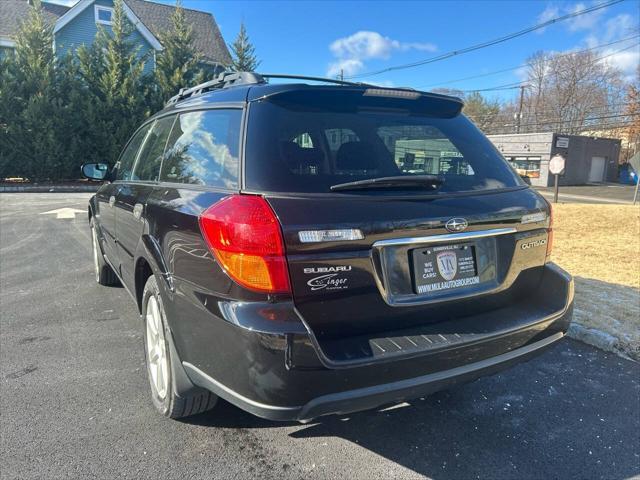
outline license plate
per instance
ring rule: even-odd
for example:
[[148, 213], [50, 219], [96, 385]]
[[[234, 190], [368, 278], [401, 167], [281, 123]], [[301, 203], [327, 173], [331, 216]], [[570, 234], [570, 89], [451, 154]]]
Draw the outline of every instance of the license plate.
[[475, 246], [471, 244], [460, 244], [456, 245], [443, 245], [416, 249], [412, 251], [413, 263], [414, 291], [418, 294], [433, 293], [475, 285], [480, 282], [477, 270], [475, 254]]

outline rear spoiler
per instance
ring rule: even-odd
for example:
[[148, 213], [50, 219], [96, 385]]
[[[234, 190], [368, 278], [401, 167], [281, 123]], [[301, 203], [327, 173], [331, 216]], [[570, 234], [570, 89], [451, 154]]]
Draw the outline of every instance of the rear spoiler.
[[248, 101], [271, 101], [295, 110], [307, 109], [337, 111], [354, 111], [370, 110], [395, 112], [402, 111], [407, 111], [412, 114], [428, 115], [444, 118], [453, 118], [461, 113], [464, 103], [460, 98], [434, 93], [402, 88], [387, 88], [368, 85], [364, 86], [335, 86], [296, 84], [283, 84], [277, 90], [273, 90], [266, 94], [259, 95], [259, 89], [255, 90], [256, 94], [252, 95], [250, 90]]

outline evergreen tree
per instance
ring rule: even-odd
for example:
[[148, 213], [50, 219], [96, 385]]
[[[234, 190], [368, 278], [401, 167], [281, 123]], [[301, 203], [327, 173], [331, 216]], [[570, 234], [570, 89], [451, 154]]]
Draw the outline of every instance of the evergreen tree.
[[93, 148], [89, 155], [98, 157], [103, 161], [114, 164], [122, 148], [135, 129], [151, 112], [151, 107], [155, 106], [149, 78], [144, 75], [145, 57], [139, 54], [139, 47], [129, 38], [135, 29], [126, 17], [123, 6], [123, 0], [114, 0], [111, 29], [100, 28], [95, 41], [90, 47], [83, 46], [78, 49], [78, 71], [86, 87], [85, 99], [92, 126], [88, 142]]
[[172, 28], [160, 35], [160, 40], [164, 48], [157, 56], [155, 75], [156, 82], [159, 87], [162, 101], [166, 102], [170, 97], [178, 93], [181, 88], [193, 85], [197, 77], [201, 76], [200, 69], [198, 65], [202, 57], [196, 50], [194, 46], [194, 36], [192, 27], [187, 23], [184, 10], [179, 0], [171, 17]]
[[0, 177], [17, 176], [38, 180], [54, 177], [58, 174], [64, 147], [56, 141], [57, 104], [54, 91], [55, 59], [53, 49], [53, 28], [44, 21], [40, 0], [34, 0], [30, 13], [17, 32], [15, 52], [2, 61], [0, 75]]
[[501, 109], [500, 103], [498, 101], [486, 99], [480, 92], [474, 92], [464, 98], [464, 112], [480, 129], [484, 131], [492, 125], [497, 119]]
[[244, 23], [243, 21], [240, 26], [240, 30], [236, 39], [230, 47], [233, 53], [232, 68], [237, 71], [255, 71], [261, 62], [257, 58], [255, 54], [255, 49], [248, 36]]

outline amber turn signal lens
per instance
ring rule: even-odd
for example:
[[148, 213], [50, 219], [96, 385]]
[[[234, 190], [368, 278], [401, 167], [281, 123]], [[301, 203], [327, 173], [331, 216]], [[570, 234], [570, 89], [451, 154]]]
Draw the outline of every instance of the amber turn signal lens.
[[227, 274], [240, 285], [252, 290], [268, 293], [290, 293], [291, 289], [281, 229], [277, 218], [264, 198], [252, 195], [231, 195], [214, 204], [200, 215], [200, 229], [213, 254]]

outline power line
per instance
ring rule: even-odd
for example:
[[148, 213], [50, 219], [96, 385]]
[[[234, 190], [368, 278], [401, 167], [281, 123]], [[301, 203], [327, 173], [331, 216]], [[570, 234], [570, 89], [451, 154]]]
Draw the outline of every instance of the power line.
[[[629, 102], [625, 103], [621, 103], [596, 106], [587, 109], [590, 114], [597, 113], [603, 115], [615, 114], [628, 115], [616, 107], [624, 107], [632, 105], [634, 104]], [[540, 110], [529, 110], [524, 112], [523, 115], [530, 116], [559, 115], [557, 110], [556, 110], [551, 107]], [[495, 113], [471, 116], [475, 119], [494, 118], [502, 114], [511, 114], [515, 112], [500, 111]]]
[[[601, 115], [609, 115], [618, 114], [627, 115], [620, 107], [627, 107], [631, 105], [636, 105], [632, 102], [626, 102], [622, 103], [612, 103], [604, 105], [596, 105], [587, 109], [591, 113], [597, 113]], [[558, 115], [558, 110], [551, 106], [538, 110], [528, 110], [523, 114], [530, 115]], [[476, 115], [472, 118], [487, 118], [502, 114], [512, 114], [512, 111], [501, 110], [497, 113], [488, 113], [481, 115]]]
[[505, 42], [562, 21], [599, 10], [618, 3], [620, 3], [624, 0], [610, 0], [610, 1], [593, 6], [585, 9], [552, 19], [525, 29], [494, 39], [457, 50], [450, 51], [437, 56], [420, 61], [385, 68], [377, 71], [367, 72], [346, 77], [345, 78], [350, 79], [359, 78], [376, 75], [387, 72], [415, 67], [439, 61]]
[[[589, 121], [616, 118], [631, 117], [640, 115], [640, 113], [632, 113], [634, 114], [616, 115], [610, 115], [594, 117], [587, 118], [581, 119], [571, 119], [551, 121], [542, 121], [533, 123], [523, 124], [520, 125], [521, 127], [530, 126], [553, 125], [556, 124], [570, 124], [574, 122], [579, 122], [583, 123]], [[515, 127], [517, 124], [506, 124], [501, 127]], [[628, 122], [633, 122], [633, 120], [628, 120]], [[586, 127], [590, 127], [589, 125], [585, 125]]]
[[[504, 90], [515, 89], [522, 87], [531, 87], [528, 85], [528, 81], [522, 81], [520, 82], [513, 82], [513, 83], [480, 89], [464, 90], [460, 90], [460, 92], [467, 93], [490, 91]], [[634, 43], [634, 44], [624, 48], [620, 49], [608, 54], [598, 58], [594, 59], [593, 62], [597, 62], [640, 45], [639, 43]], [[562, 55], [565, 56], [571, 55], [570, 53]], [[576, 54], [580, 52], [572, 52]]]
[[[505, 72], [516, 70], [520, 68], [524, 68], [529, 65], [525, 63], [520, 65], [482, 74], [467, 77], [448, 81], [425, 85], [420, 85], [414, 88], [418, 89], [434, 87], [456, 83], [463, 81], [486, 77]], [[568, 56], [602, 48], [616, 44], [640, 37], [640, 35], [635, 35], [611, 42], [580, 50], [559, 54], [555, 57], [561, 57]]]
[[460, 90], [460, 92], [467, 93], [480, 92], [491, 91], [506, 90], [517, 89], [523, 87], [529, 87], [528, 82], [526, 81], [520, 81], [518, 82], [514, 82], [507, 84], [481, 89], [465, 90]]

